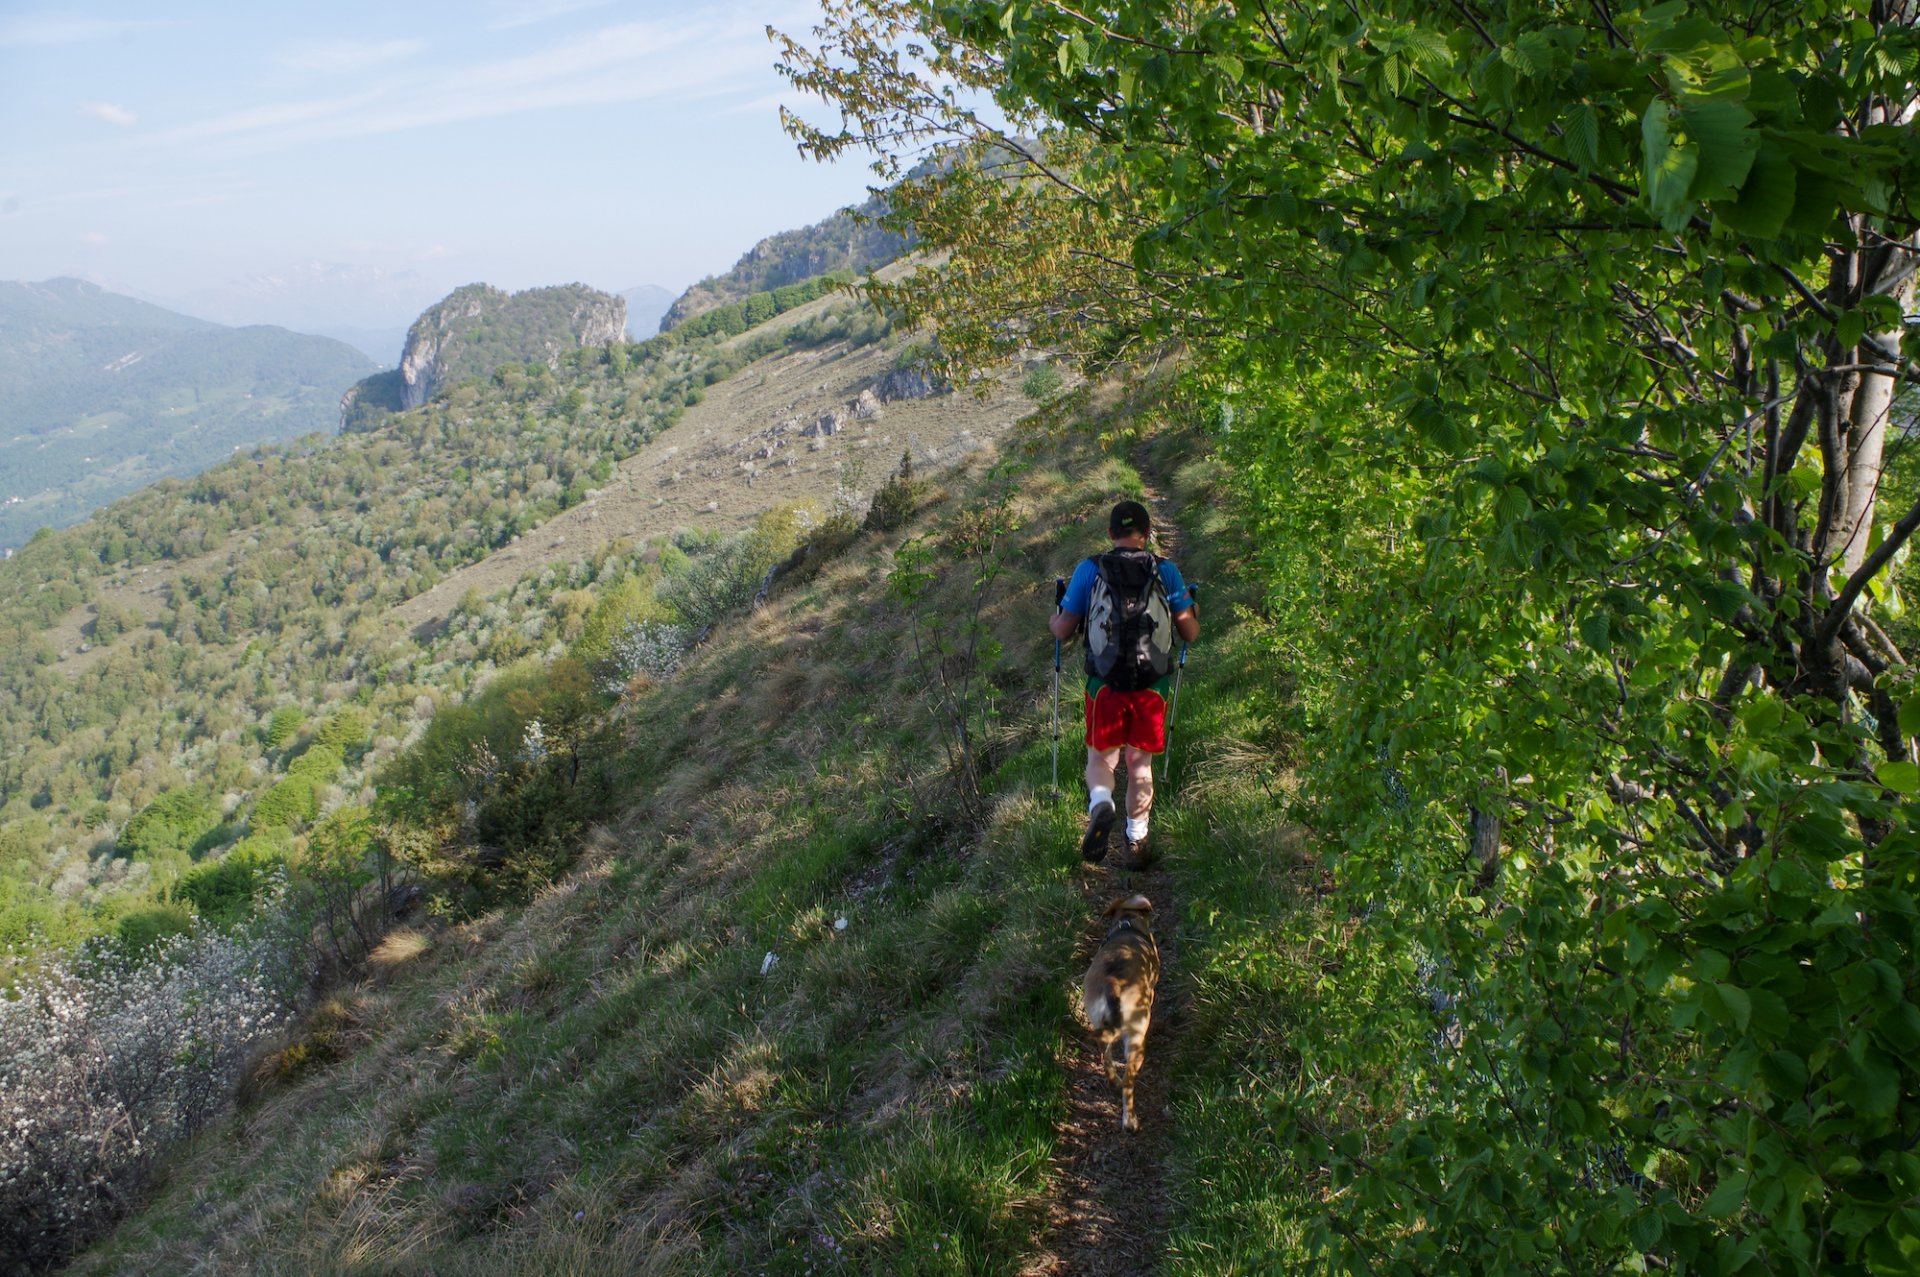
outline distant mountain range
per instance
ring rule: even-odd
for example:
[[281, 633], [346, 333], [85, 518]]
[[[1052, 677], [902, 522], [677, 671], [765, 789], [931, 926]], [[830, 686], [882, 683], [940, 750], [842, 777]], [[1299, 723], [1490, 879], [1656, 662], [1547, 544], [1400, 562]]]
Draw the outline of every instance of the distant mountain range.
[[17, 547], [40, 526], [66, 527], [100, 506], [163, 477], [194, 474], [240, 449], [335, 427], [341, 393], [378, 365], [341, 341], [264, 326], [229, 328], [111, 293], [80, 280], [55, 279], [36, 283], [0, 282], [0, 547]]
[[661, 329], [661, 320], [675, 300], [675, 293], [656, 285], [640, 285], [624, 290], [619, 295], [627, 302], [626, 331], [629, 340], [640, 341], [656, 335]]

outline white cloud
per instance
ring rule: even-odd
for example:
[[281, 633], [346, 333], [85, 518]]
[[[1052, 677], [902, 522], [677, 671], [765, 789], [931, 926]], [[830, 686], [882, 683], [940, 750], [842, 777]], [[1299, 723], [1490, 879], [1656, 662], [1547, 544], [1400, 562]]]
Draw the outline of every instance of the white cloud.
[[279, 62], [291, 70], [318, 75], [342, 75], [362, 70], [411, 56], [424, 48], [424, 42], [417, 40], [361, 41], [342, 39], [308, 42], [288, 49], [280, 55]]
[[109, 237], [103, 233], [96, 231], [92, 231], [84, 233], [81, 240], [90, 247], [102, 247], [109, 243]]
[[711, 93], [763, 79], [771, 62], [762, 18], [750, 20], [739, 18], [628, 23], [585, 33], [520, 56], [443, 70], [388, 75], [364, 91], [327, 98], [262, 105], [170, 130], [158, 140], [174, 144], [221, 143], [235, 150], [257, 151], [308, 142], [346, 139], [560, 107], [606, 105], [664, 97]]
[[79, 108], [82, 115], [121, 127], [130, 127], [137, 123], [137, 116], [131, 111], [119, 105], [103, 102], [82, 102]]
[[152, 21], [95, 19], [49, 13], [37, 15], [27, 14], [0, 18], [0, 47], [34, 45], [61, 45], [105, 39], [164, 24]]

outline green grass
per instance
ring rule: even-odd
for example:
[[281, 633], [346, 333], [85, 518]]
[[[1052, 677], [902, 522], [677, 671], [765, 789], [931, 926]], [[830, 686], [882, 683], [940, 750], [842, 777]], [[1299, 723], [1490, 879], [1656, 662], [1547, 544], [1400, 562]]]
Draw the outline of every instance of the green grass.
[[[1066, 671], [1060, 802], [1048, 800], [1051, 578], [1098, 544], [1115, 494], [1149, 494], [1131, 463], [1071, 441], [1041, 440], [1016, 498], [1025, 519], [1003, 584], [984, 614], [1005, 654], [992, 676], [1001, 714], [988, 754], [986, 827], [967, 829], [944, 794], [939, 751], [899, 617], [884, 595], [885, 543], [868, 537], [806, 587], [719, 636], [672, 685], [633, 710], [620, 815], [593, 833], [570, 873], [523, 906], [432, 929], [419, 955], [347, 992], [353, 1049], [277, 1085], [177, 1161], [149, 1204], [75, 1265], [73, 1272], [562, 1273], [1017, 1273], [1042, 1245], [1074, 1023], [1075, 952], [1088, 923], [1081, 862], [1077, 675]], [[1314, 925], [1313, 862], [1285, 821], [1282, 715], [1256, 632], [1231, 624], [1247, 563], [1210, 497], [1211, 467], [1191, 440], [1163, 436], [1146, 453], [1160, 496], [1184, 530], [1182, 566], [1211, 585], [1180, 708], [1173, 779], [1155, 817], [1185, 906], [1177, 922], [1192, 1006], [1182, 1048], [1149, 1064], [1175, 1069], [1170, 1272], [1267, 1272], [1294, 1248], [1326, 1187], [1272, 1096], [1298, 1091], [1299, 1057], [1289, 1044], [1315, 978], [1302, 964]], [[965, 502], [957, 481], [903, 532], [928, 533]]]

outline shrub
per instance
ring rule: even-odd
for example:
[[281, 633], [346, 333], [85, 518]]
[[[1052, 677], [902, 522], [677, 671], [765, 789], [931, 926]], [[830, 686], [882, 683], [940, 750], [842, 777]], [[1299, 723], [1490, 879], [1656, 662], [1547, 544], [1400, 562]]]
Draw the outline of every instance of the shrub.
[[344, 762], [340, 751], [333, 746], [317, 741], [290, 763], [287, 772], [290, 777], [303, 777], [316, 787], [329, 782], [337, 776]]
[[256, 828], [277, 827], [292, 828], [307, 823], [317, 814], [318, 802], [313, 782], [305, 776], [290, 775], [263, 793], [256, 803], [252, 822]]
[[138, 953], [94, 945], [74, 957], [54, 957], [20, 980], [11, 996], [0, 996], [0, 1188], [0, 1253], [27, 1270], [57, 1262], [105, 1225], [129, 1202], [161, 1155], [220, 1115], [254, 1046], [287, 1019], [298, 980], [281, 943], [264, 935], [171, 936]]
[[1034, 366], [1023, 379], [1021, 389], [1027, 398], [1037, 403], [1043, 403], [1052, 398], [1060, 389], [1063, 383], [1063, 376], [1053, 364], [1042, 363]]
[[165, 853], [184, 850], [218, 825], [218, 814], [212, 799], [208, 795], [192, 790], [175, 790], [163, 794], [144, 807], [129, 820], [115, 842], [121, 853], [137, 860], [151, 861], [162, 858]]
[[683, 623], [697, 631], [711, 627], [727, 617], [744, 612], [768, 578], [771, 570], [791, 553], [801, 538], [800, 512], [792, 507], [779, 507], [762, 513], [750, 531], [695, 559], [683, 573], [668, 580], [662, 588], [663, 597]]
[[122, 917], [116, 926], [116, 934], [129, 953], [142, 954], [154, 951], [165, 941], [192, 933], [195, 921], [194, 911], [184, 904], [168, 903], [143, 908]]
[[305, 723], [305, 713], [296, 706], [282, 706], [273, 712], [263, 729], [263, 737], [269, 748], [279, 750], [294, 739]]
[[611, 645], [598, 686], [607, 695], [620, 695], [640, 676], [654, 682], [664, 681], [676, 671], [692, 644], [694, 633], [689, 627], [661, 621], [635, 622]]
[[904, 525], [916, 510], [924, 491], [924, 482], [915, 478], [909, 451], [903, 450], [899, 470], [885, 482], [872, 498], [864, 523], [866, 530], [891, 531]]
[[281, 879], [277, 870], [281, 863], [280, 855], [272, 853], [242, 852], [238, 847], [218, 861], [197, 867], [183, 876], [173, 889], [174, 898], [190, 903], [204, 922], [220, 927], [230, 926], [248, 916], [256, 903], [267, 895]]

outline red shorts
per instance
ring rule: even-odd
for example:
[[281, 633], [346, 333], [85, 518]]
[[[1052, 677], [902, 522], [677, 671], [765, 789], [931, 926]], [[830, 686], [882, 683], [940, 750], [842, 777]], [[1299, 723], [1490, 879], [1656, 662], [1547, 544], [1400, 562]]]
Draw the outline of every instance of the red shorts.
[[1086, 697], [1087, 744], [1090, 749], [1105, 751], [1125, 745], [1150, 754], [1159, 754], [1165, 751], [1166, 702], [1161, 692], [1153, 688], [1134, 691], [1119, 691], [1104, 685]]

